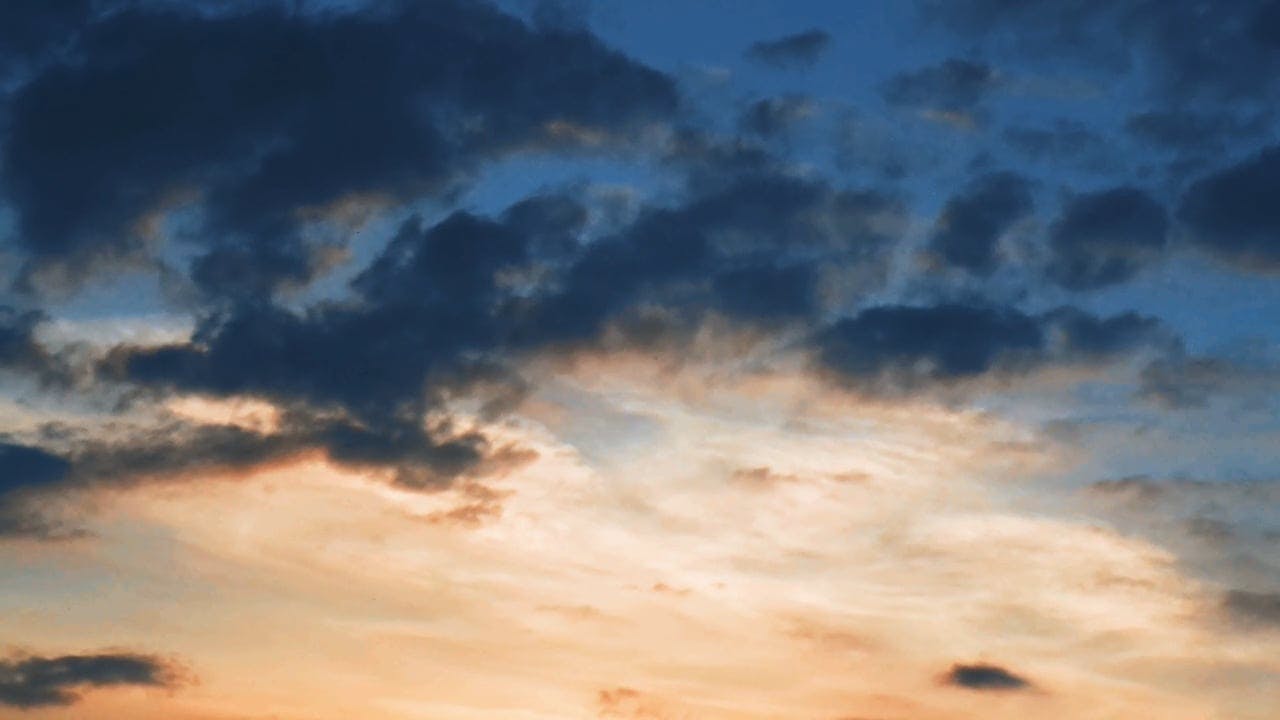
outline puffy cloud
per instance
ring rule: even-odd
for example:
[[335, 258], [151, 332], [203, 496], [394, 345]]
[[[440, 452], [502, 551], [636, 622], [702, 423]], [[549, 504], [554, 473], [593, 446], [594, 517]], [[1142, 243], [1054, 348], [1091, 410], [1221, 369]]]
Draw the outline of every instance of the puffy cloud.
[[977, 275], [989, 275], [1000, 264], [999, 241], [1017, 221], [1027, 216], [1034, 208], [1028, 180], [1015, 174], [1002, 172], [986, 174], [975, 179], [961, 192], [951, 198], [944, 207], [929, 243], [931, 254], [946, 266], [958, 268]]
[[1193, 183], [1182, 197], [1176, 215], [1189, 229], [1191, 242], [1201, 250], [1243, 271], [1270, 274], [1280, 272], [1280, 209], [1274, 201], [1274, 190], [1280, 182], [1280, 147], [1272, 146], [1235, 165], [1204, 177]]
[[968, 118], [999, 84], [999, 74], [988, 64], [957, 58], [952, 58], [935, 65], [900, 73], [889, 79], [881, 88], [882, 97], [892, 105], [938, 114], [943, 117], [962, 116]]
[[742, 115], [739, 121], [739, 126], [742, 131], [767, 138], [783, 135], [801, 121], [813, 113], [813, 104], [806, 98], [796, 94], [773, 98], [766, 98], [753, 102]]
[[67, 358], [49, 349], [37, 336], [38, 327], [45, 319], [44, 315], [35, 311], [22, 312], [8, 306], [0, 305], [0, 370], [33, 377], [46, 386], [65, 385], [73, 380], [73, 371]]
[[973, 690], [996, 691], [1021, 690], [1032, 687], [1030, 681], [1000, 666], [983, 663], [975, 664], [954, 664], [945, 675], [945, 682], [955, 686]]
[[169, 662], [152, 656], [127, 653], [98, 653], [49, 657], [37, 656], [21, 656], [0, 661], [0, 705], [23, 709], [73, 705], [80, 699], [79, 693], [84, 689], [120, 686], [171, 687], [177, 682], [177, 672]]
[[1090, 290], [1125, 282], [1162, 255], [1167, 243], [1169, 222], [1164, 208], [1146, 193], [1136, 188], [1121, 187], [1103, 191], [1082, 194], [1069, 200], [1051, 229], [1049, 240], [1050, 258], [1047, 269], [1049, 279], [1065, 288], [1073, 290]]
[[1169, 339], [1156, 320], [1131, 313], [1102, 318], [1066, 307], [1033, 316], [1015, 309], [972, 304], [948, 303], [930, 306], [888, 305], [868, 308], [854, 316], [838, 321], [817, 334], [812, 342], [820, 365], [845, 381], [861, 387], [895, 390], [914, 389], [990, 376], [1008, 378], [1055, 365], [1092, 364], [1113, 360], [1140, 348], [1165, 346]]
[[133, 6], [108, 13], [85, 25], [71, 58], [40, 69], [9, 98], [9, 130], [0, 185], [18, 213], [17, 240], [34, 273], [49, 266], [89, 267], [105, 258], [133, 258], [146, 251], [146, 218], [176, 206], [198, 207], [200, 251], [191, 269], [195, 283], [217, 294], [260, 295], [283, 283], [307, 283], [323, 266], [323, 255], [302, 229], [307, 213], [357, 196], [407, 200], [444, 191], [484, 160], [529, 148], [571, 145], [574, 134], [554, 131], [566, 126], [590, 130], [592, 135], [616, 136], [671, 115], [678, 102], [673, 80], [611, 51], [589, 34], [534, 30], [484, 4], [435, 0], [425, 3], [390, 3], [360, 12], [288, 12], [274, 5], [211, 14], [175, 5]]
[[746, 52], [748, 57], [759, 62], [781, 68], [805, 67], [813, 65], [825, 51], [830, 43], [832, 37], [824, 31], [817, 29], [812, 29], [770, 40], [762, 40], [751, 45]]

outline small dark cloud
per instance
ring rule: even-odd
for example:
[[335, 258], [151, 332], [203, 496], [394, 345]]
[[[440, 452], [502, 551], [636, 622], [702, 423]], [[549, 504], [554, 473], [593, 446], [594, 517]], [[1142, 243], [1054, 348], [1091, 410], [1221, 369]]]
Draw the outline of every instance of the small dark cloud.
[[1013, 691], [1030, 689], [1034, 685], [1025, 678], [1005, 668], [993, 664], [977, 663], [975, 664], [954, 664], [945, 675], [943, 680], [946, 684], [967, 689], [985, 691]]
[[1206, 253], [1242, 271], [1267, 274], [1280, 273], [1280, 204], [1275, 202], [1276, 188], [1280, 186], [1280, 146], [1272, 146], [1235, 165], [1202, 178], [1193, 183], [1182, 197], [1177, 210], [1177, 217], [1188, 229], [1191, 242]]
[[23, 656], [0, 660], [0, 704], [22, 710], [73, 705], [80, 700], [80, 693], [90, 689], [124, 686], [168, 688], [178, 683], [179, 671], [169, 662], [153, 656], [125, 653], [100, 653], [51, 657]]
[[990, 275], [1000, 263], [998, 242], [1018, 220], [1027, 216], [1033, 210], [1033, 201], [1028, 180], [1016, 174], [1000, 172], [987, 174], [974, 180], [960, 193], [948, 200], [937, 222], [928, 246], [932, 256], [946, 266], [958, 268], [980, 276]]
[[746, 54], [751, 59], [780, 68], [789, 68], [806, 67], [813, 65], [826, 50], [831, 41], [831, 36], [823, 30], [812, 29], [772, 40], [756, 42], [749, 47]]
[[952, 57], [938, 64], [897, 74], [882, 85], [881, 94], [890, 105], [939, 114], [941, 118], [951, 117], [972, 119], [972, 114], [999, 83], [998, 73], [985, 63]]
[[1069, 200], [1050, 230], [1049, 244], [1050, 258], [1046, 271], [1050, 280], [1069, 290], [1091, 290], [1125, 282], [1162, 256], [1167, 243], [1169, 222], [1164, 208], [1146, 193], [1136, 188], [1120, 187], [1113, 189], [1079, 195]]
[[1280, 592], [1258, 592], [1236, 589], [1227, 592], [1222, 598], [1222, 607], [1232, 618], [1247, 624], [1255, 624], [1280, 626]]

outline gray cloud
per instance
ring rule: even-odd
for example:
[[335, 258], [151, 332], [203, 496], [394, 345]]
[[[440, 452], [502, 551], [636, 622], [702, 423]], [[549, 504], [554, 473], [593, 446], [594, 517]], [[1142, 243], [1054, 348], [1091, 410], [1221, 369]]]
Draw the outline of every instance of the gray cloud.
[[831, 36], [823, 30], [811, 29], [771, 40], [758, 41], [749, 47], [746, 54], [751, 59], [780, 68], [789, 68], [812, 66], [826, 50], [831, 41]]
[[1120, 187], [1103, 191], [1081, 194], [1069, 200], [1051, 229], [1049, 241], [1050, 259], [1047, 269], [1048, 278], [1062, 287], [1073, 290], [1091, 290], [1120, 283], [1132, 278], [1143, 268], [1159, 259], [1167, 245], [1169, 222], [1164, 208], [1145, 192], [1136, 188]]
[[990, 691], [1012, 691], [1029, 689], [1034, 686], [1029, 680], [1005, 668], [995, 665], [983, 663], [973, 664], [954, 664], [944, 676], [944, 682], [950, 685], [971, 690]]
[[170, 663], [152, 656], [124, 653], [99, 653], [50, 657], [22, 656], [0, 661], [0, 705], [21, 709], [67, 706], [75, 704], [86, 689], [120, 686], [173, 687], [177, 681], [177, 671]]

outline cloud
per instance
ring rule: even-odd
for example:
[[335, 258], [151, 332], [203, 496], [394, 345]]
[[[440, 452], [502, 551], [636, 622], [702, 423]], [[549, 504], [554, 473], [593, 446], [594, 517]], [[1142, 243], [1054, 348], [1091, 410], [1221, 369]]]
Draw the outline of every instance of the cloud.
[[37, 448], [0, 441], [0, 497], [27, 488], [37, 487], [58, 482], [65, 478], [69, 470], [69, 464], [62, 458]]
[[1237, 589], [1226, 592], [1222, 600], [1223, 609], [1234, 619], [1250, 624], [1256, 624], [1280, 626], [1280, 592], [1256, 592]]
[[0, 371], [6, 371], [34, 378], [46, 387], [65, 386], [72, 382], [74, 373], [67, 358], [48, 349], [37, 337], [38, 326], [46, 320], [42, 313], [34, 311], [22, 312], [8, 306], [0, 305]]
[[1223, 141], [1234, 137], [1254, 135], [1265, 129], [1265, 124], [1258, 119], [1244, 120], [1222, 112], [1203, 112], [1191, 110], [1162, 109], [1137, 113], [1126, 119], [1125, 129], [1131, 136], [1149, 146], [1161, 150], [1188, 153], [1220, 152], [1223, 148]]
[[248, 468], [317, 450], [336, 465], [388, 471], [404, 487], [429, 487], [511, 466], [529, 454], [490, 441], [484, 429], [451, 422], [454, 402], [478, 404], [480, 421], [493, 419], [519, 404], [528, 389], [519, 371], [522, 359], [600, 345], [619, 330], [626, 342], [642, 346], [673, 339], [715, 316], [747, 328], [812, 323], [822, 310], [821, 280], [824, 272], [862, 273], [867, 290], [878, 283], [903, 210], [895, 198], [775, 173], [763, 173], [694, 195], [675, 207], [643, 207], [633, 221], [598, 239], [583, 237], [591, 214], [577, 201], [556, 193], [528, 197], [492, 218], [457, 211], [429, 227], [412, 218], [351, 283], [352, 300], [323, 302], [302, 312], [269, 302], [245, 303], [206, 315], [189, 341], [162, 345], [119, 345], [98, 362], [98, 379], [138, 390], [142, 399], [174, 395], [262, 399], [280, 409], [279, 427], [267, 430], [227, 426], [157, 428], [120, 443], [89, 443], [72, 452], [78, 478], [184, 474], [194, 469]]
[[816, 334], [812, 342], [820, 365], [841, 380], [866, 388], [909, 390], [991, 376], [1005, 379], [1055, 365], [1092, 364], [1110, 361], [1141, 348], [1162, 346], [1168, 338], [1155, 319], [1129, 313], [1101, 318], [1067, 306], [1034, 316], [1015, 309], [972, 304], [947, 303], [930, 306], [885, 305], [866, 309], [855, 316], [840, 320]]
[[81, 692], [86, 689], [122, 686], [133, 686], [167, 688], [177, 684], [177, 670], [168, 662], [152, 656], [124, 653], [100, 653], [49, 657], [21, 656], [0, 661], [0, 705], [23, 709], [72, 705], [79, 701]]
[[1251, 403], [1266, 403], [1280, 386], [1280, 366], [1273, 358], [1243, 359], [1221, 357], [1174, 355], [1153, 360], [1141, 373], [1139, 396], [1168, 409], [1182, 410], [1208, 407], [1216, 398], [1233, 397]]
[[1276, 32], [1280, 17], [1269, 0], [1245, 0], [1207, 6], [1197, 0], [1081, 0], [1065, 3], [1054, 0], [918, 0], [917, 5], [924, 22], [944, 26], [980, 43], [982, 47], [1015, 53], [1027, 60], [1053, 64], [1069, 58], [1111, 72], [1142, 68], [1140, 79], [1148, 81], [1156, 92], [1167, 98], [1217, 100], [1257, 96], [1273, 86], [1280, 58], [1274, 53]]
[[935, 229], [928, 246], [933, 256], [947, 266], [961, 269], [980, 276], [990, 275], [1000, 263], [998, 241], [1019, 220], [1030, 214], [1034, 206], [1028, 181], [1019, 175], [1001, 172], [987, 174], [973, 180], [965, 189], [948, 200], [935, 224]]
[[954, 664], [944, 677], [944, 682], [954, 686], [973, 690], [992, 691], [1001, 691], [1024, 690], [1032, 687], [1032, 682], [1000, 666], [982, 663], [974, 664]]
[[831, 36], [823, 30], [811, 29], [772, 40], [756, 42], [749, 47], [746, 54], [753, 60], [780, 68], [791, 68], [812, 66], [826, 50], [831, 41]]
[[611, 51], [589, 34], [532, 29], [486, 4], [433, 0], [422, 3], [389, 3], [356, 11], [290, 12], [275, 4], [209, 14], [179, 4], [133, 5], [100, 16], [83, 27], [73, 58], [44, 68], [15, 90], [8, 104], [9, 126], [0, 183], [17, 213], [17, 243], [27, 258], [27, 280], [52, 266], [90, 270], [103, 261], [136, 258], [150, 253], [143, 220], [176, 207], [194, 208], [197, 230], [188, 232], [198, 249], [190, 271], [196, 284], [215, 294], [259, 296], [283, 284], [304, 284], [324, 268], [325, 249], [304, 232], [307, 214], [358, 196], [405, 201], [446, 192], [483, 161], [529, 149], [574, 146], [574, 136], [555, 129], [578, 127], [594, 137], [623, 137], [639, 126], [669, 118], [679, 103], [673, 80]]
[[1241, 271], [1265, 274], [1280, 273], [1280, 209], [1273, 200], [1274, 190], [1280, 182], [1280, 146], [1272, 146], [1239, 163], [1195, 181], [1181, 198], [1176, 216], [1188, 229], [1191, 242], [1199, 249]]
[[66, 531], [31, 507], [28, 501], [32, 495], [59, 485], [70, 475], [71, 464], [64, 458], [36, 447], [0, 441], [0, 537], [24, 537], [56, 539], [66, 536]]
[[1166, 246], [1169, 223], [1164, 207], [1142, 190], [1130, 187], [1120, 187], [1102, 191], [1082, 194], [1070, 199], [1050, 230], [1049, 243], [1050, 257], [1046, 272], [1050, 280], [1067, 289], [1080, 291], [1096, 289], [1125, 282], [1161, 256]]
[[999, 77], [993, 68], [984, 63], [956, 58], [951, 58], [938, 64], [897, 74], [881, 86], [881, 95], [890, 105], [955, 117], [970, 118], [973, 113], [999, 83]]
[[751, 104], [739, 119], [739, 128], [744, 132], [751, 133], [764, 138], [769, 138], [783, 135], [804, 119], [814, 112], [813, 105], [809, 99], [798, 95], [788, 95], [781, 97], [761, 99]]
[[1047, 126], [1018, 125], [1005, 128], [1002, 137], [1010, 146], [1030, 159], [1057, 167], [1075, 167], [1094, 172], [1108, 172], [1117, 169], [1116, 155], [1118, 151], [1106, 138], [1088, 125], [1077, 121], [1061, 119]]

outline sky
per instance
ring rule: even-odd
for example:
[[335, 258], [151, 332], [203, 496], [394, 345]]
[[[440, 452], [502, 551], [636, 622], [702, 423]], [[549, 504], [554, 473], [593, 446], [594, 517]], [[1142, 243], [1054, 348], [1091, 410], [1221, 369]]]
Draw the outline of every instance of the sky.
[[1247, 0], [10, 0], [0, 3], [0, 718], [29, 720], [1111, 720], [1273, 720], [1280, 707], [1280, 135], [1280, 1]]

